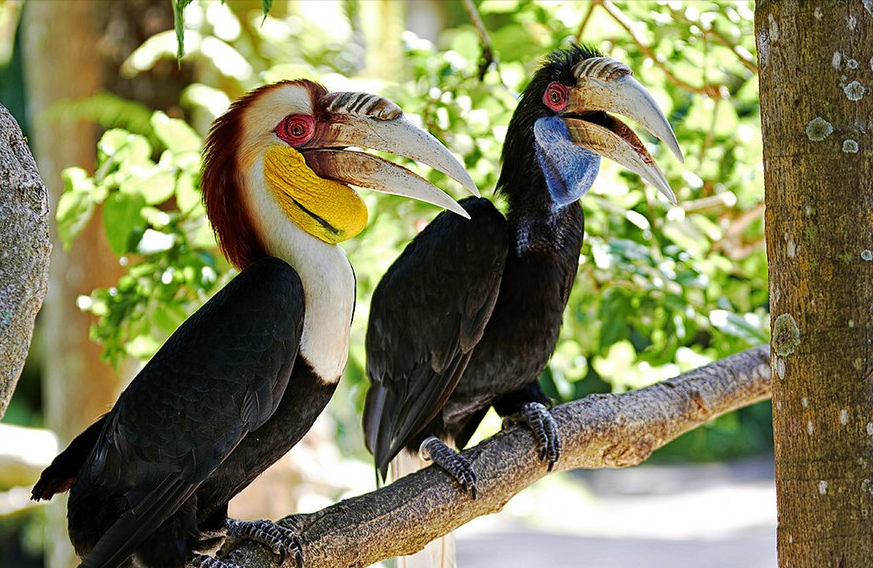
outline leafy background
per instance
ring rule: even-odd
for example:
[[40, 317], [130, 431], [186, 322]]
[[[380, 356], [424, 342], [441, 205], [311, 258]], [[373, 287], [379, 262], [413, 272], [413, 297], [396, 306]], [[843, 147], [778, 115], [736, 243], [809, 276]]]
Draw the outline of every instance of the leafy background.
[[[218, 252], [200, 200], [200, 149], [210, 123], [238, 96], [258, 85], [286, 78], [311, 78], [334, 90], [365, 90], [391, 98], [460, 156], [484, 195], [489, 197], [499, 174], [501, 146], [517, 97], [545, 53], [582, 41], [629, 65], [661, 105], [673, 125], [686, 159], [683, 166], [653, 139], [643, 136], [681, 202], [672, 208], [636, 176], [605, 160], [593, 189], [582, 200], [587, 229], [579, 269], [556, 352], [540, 380], [556, 400], [569, 400], [593, 393], [636, 389], [768, 340], [767, 270], [763, 232], [763, 185], [752, 2], [482, 0], [474, 2], [484, 26], [478, 30], [462, 2], [443, 3], [443, 27], [427, 39], [408, 23], [414, 9], [400, 2], [221, 2], [194, 0], [175, 4], [184, 14], [185, 57], [179, 62], [197, 77], [184, 91], [176, 117], [108, 93], [57, 105], [49, 111], [96, 119], [107, 129], [98, 143], [98, 162], [68, 169], [64, 174], [65, 192], [56, 211], [61, 238], [71, 243], [92, 216], [100, 215], [110, 244], [127, 272], [115, 286], [78, 298], [78, 306], [96, 317], [90, 335], [119, 370], [131, 359], [145, 362], [184, 319], [235, 274]], [[363, 345], [370, 296], [381, 275], [417, 231], [438, 213], [435, 207], [363, 190], [371, 222], [357, 238], [342, 244], [357, 274], [357, 308], [353, 324], [350, 359], [339, 391], [329, 406], [341, 451], [365, 460], [359, 416], [367, 386]], [[659, 450], [654, 459], [715, 460], [768, 450], [771, 444], [768, 402], [722, 417]], [[132, 78], [178, 56], [177, 30], [165, 30], [149, 38], [125, 60], [121, 72]], [[443, 174], [403, 163], [460, 198], [463, 192]], [[39, 423], [39, 414], [25, 412], [20, 396], [6, 418]], [[500, 421], [492, 415], [480, 435], [495, 431]], [[485, 39], [494, 61], [482, 60]]]
[[[482, 50], [480, 34], [462, 11], [435, 43], [404, 30], [399, 75], [375, 72], [365, 64], [366, 37], [361, 31], [361, 5], [345, 2], [336, 15], [343, 24], [322, 28], [310, 9], [236, 12], [223, 3], [192, 1], [185, 11], [186, 59], [208, 70], [207, 81], [192, 84], [184, 93], [185, 118], [169, 118], [160, 110], [147, 117], [124, 109], [124, 101], [90, 101], [120, 106], [99, 145], [99, 160], [93, 176], [78, 167], [65, 172], [66, 189], [56, 214], [63, 238], [72, 239], [100, 204], [107, 237], [129, 272], [115, 286], [79, 299], [79, 306], [98, 317], [91, 334], [116, 365], [128, 357], [146, 361], [181, 322], [234, 274], [217, 252], [199, 198], [199, 155], [206, 126], [237, 96], [257, 85], [285, 78], [308, 77], [332, 88], [374, 90], [391, 98], [457, 153], [487, 196], [497, 180], [502, 142], [517, 96], [545, 53], [581, 40], [628, 64], [666, 110], [687, 160], [683, 166], [656, 143], [652, 151], [681, 201], [672, 209], [635, 175], [606, 162], [592, 191], [581, 201], [586, 215], [586, 234], [580, 267], [556, 353], [541, 379], [554, 398], [567, 401], [590, 393], [638, 388], [767, 340], [767, 274], [763, 248], [761, 155], [751, 3], [709, 2], [545, 3], [485, 0], [478, 5], [495, 61], [480, 78]], [[344, 447], [360, 453], [357, 418], [366, 388], [363, 345], [369, 298], [381, 275], [407, 242], [438, 211], [416, 202], [365, 192], [372, 222], [359, 237], [343, 245], [358, 276], [358, 307], [353, 326], [352, 351], [341, 394], [331, 406], [353, 438], [340, 437]], [[769, 441], [767, 404], [721, 419], [662, 450], [693, 459], [709, 459], [766, 448]], [[177, 42], [173, 31], [152, 36], [125, 62], [132, 72], [145, 70], [163, 58], [176, 57]], [[461, 196], [442, 173], [419, 170], [424, 176]]]

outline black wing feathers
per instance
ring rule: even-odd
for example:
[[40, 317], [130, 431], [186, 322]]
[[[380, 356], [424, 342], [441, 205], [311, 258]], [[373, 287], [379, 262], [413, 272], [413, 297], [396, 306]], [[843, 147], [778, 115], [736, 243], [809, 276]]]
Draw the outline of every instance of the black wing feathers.
[[105, 567], [118, 566], [166, 519], [175, 513], [209, 475], [228, 457], [246, 434], [262, 425], [273, 414], [286, 388], [299, 343], [304, 311], [303, 287], [295, 270], [282, 260], [270, 258], [253, 263], [193, 315], [174, 334], [120, 396], [83, 472], [82, 483], [98, 486], [126, 498], [131, 510], [120, 517], [95, 546], [82, 566]]
[[105, 414], [70, 442], [67, 448], [57, 456], [52, 462], [41, 474], [39, 479], [33, 488], [31, 498], [38, 501], [51, 499], [55, 494], [66, 492], [91, 452], [107, 419]]
[[451, 213], [443, 212], [413, 240], [390, 268], [374, 291], [366, 339], [367, 373], [372, 383], [365, 406], [364, 425], [367, 445], [376, 458], [377, 468], [383, 471], [405, 443], [433, 418], [452, 391], [464, 370], [472, 350], [481, 338], [497, 297], [508, 248], [508, 236], [505, 218], [488, 200], [470, 197], [461, 203], [472, 219], [465, 220]]

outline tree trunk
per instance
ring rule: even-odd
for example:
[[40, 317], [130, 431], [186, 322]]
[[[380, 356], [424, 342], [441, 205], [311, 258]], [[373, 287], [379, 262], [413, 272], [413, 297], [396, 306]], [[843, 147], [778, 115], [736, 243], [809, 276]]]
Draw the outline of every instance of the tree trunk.
[[[33, 119], [31, 143], [50, 196], [51, 210], [55, 211], [62, 190], [61, 171], [71, 165], [92, 166], [96, 160], [96, 124], [73, 120], [47, 122], [40, 114], [56, 101], [94, 95], [100, 88], [100, 59], [96, 50], [106, 19], [106, 12], [99, 10], [95, 2], [28, 2], [24, 13], [22, 30], [29, 109]], [[102, 224], [98, 214], [69, 251], [64, 251], [58, 239], [55, 223], [50, 224], [54, 246], [44, 318], [46, 349], [43, 376], [43, 396], [46, 425], [57, 433], [63, 445], [94, 419], [109, 408], [117, 390], [117, 378], [111, 367], [100, 360], [101, 348], [89, 340], [90, 316], [81, 312], [76, 305], [77, 295], [90, 293], [93, 288], [112, 284], [120, 271], [103, 238]], [[46, 532], [46, 564], [57, 568], [74, 565], [72, 548], [65, 536], [65, 500], [49, 508]]]
[[[178, 114], [176, 107], [184, 80], [174, 62], [161, 62], [151, 75], [143, 74], [132, 80], [119, 75], [120, 64], [147, 36], [172, 26], [172, 5], [164, 0], [82, 0], [58, 2], [27, 2], [22, 25], [28, 104], [33, 118], [31, 144], [49, 193], [52, 212], [63, 189], [61, 171], [75, 164], [92, 170], [96, 160], [97, 125], [77, 119], [47, 120], [40, 114], [59, 100], [82, 98], [107, 90]], [[54, 222], [51, 226], [54, 245], [44, 319], [46, 344], [43, 380], [43, 397], [47, 426], [57, 433], [63, 445], [112, 406], [119, 389], [119, 378], [111, 366], [101, 360], [102, 347], [88, 339], [92, 317], [76, 308], [77, 296], [90, 294], [94, 288], [114, 285], [123, 271], [106, 241], [100, 210], [67, 252], [60, 246]], [[66, 526], [62, 504], [51, 509], [46, 552], [47, 565], [58, 567], [71, 565], [73, 556], [62, 527]]]
[[[99, 45], [107, 14], [94, 1], [78, 2], [35, 2], [26, 6], [22, 29], [29, 108], [33, 117], [31, 142], [51, 198], [51, 209], [55, 212], [58, 199], [63, 190], [61, 171], [76, 164], [91, 169], [96, 160], [97, 128], [95, 124], [75, 119], [46, 120], [42, 113], [57, 101], [94, 95], [102, 86], [99, 52], [94, 47]], [[48, 425], [65, 442], [108, 409], [115, 394], [117, 379], [111, 367], [100, 360], [101, 348], [89, 340], [90, 315], [84, 314], [76, 307], [77, 296], [91, 292], [95, 287], [112, 285], [120, 273], [117, 261], [105, 242], [99, 212], [69, 251], [64, 251], [57, 237], [56, 226], [52, 224], [53, 253], [49, 292], [46, 304], [46, 356], [44, 376], [44, 404]]]
[[821, 2], [761, 0], [755, 15], [760, 68], [760, 89], [766, 196], [766, 225], [770, 281], [775, 454], [778, 507], [778, 557], [782, 568], [873, 566], [873, 462], [870, 458], [873, 428], [873, 234], [873, 3], [865, 2]]
[[378, 0], [370, 2], [362, 2], [358, 4], [361, 20], [361, 30], [364, 35], [366, 47], [364, 76], [393, 81], [404, 78], [402, 33], [405, 28], [406, 4], [387, 0]]
[[0, 419], [4, 415], [27, 356], [36, 316], [46, 296], [50, 253], [48, 195], [19, 126], [4, 106], [0, 103]]

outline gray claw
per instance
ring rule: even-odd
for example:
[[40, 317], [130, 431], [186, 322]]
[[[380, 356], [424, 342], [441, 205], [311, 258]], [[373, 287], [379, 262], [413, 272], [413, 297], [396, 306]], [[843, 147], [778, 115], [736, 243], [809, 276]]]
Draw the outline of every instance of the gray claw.
[[478, 478], [474, 468], [467, 459], [434, 436], [430, 436], [421, 443], [419, 454], [422, 460], [431, 461], [448, 473], [469, 492], [474, 500], [477, 495], [477, 486]]
[[214, 557], [205, 555], [201, 555], [197, 554], [188, 562], [188, 566], [195, 568], [240, 568], [238, 565], [225, 562]]
[[268, 520], [244, 521], [233, 519], [227, 519], [228, 536], [256, 541], [270, 548], [279, 558], [279, 565], [283, 564], [290, 553], [294, 553], [295, 563], [298, 568], [303, 568], [303, 551], [302, 544], [297, 535], [291, 530]]
[[525, 422], [533, 433], [538, 445], [540, 460], [548, 462], [548, 471], [552, 470], [553, 466], [560, 457], [562, 447], [555, 420], [549, 411], [543, 404], [536, 402], [530, 402], [523, 405], [522, 414]]

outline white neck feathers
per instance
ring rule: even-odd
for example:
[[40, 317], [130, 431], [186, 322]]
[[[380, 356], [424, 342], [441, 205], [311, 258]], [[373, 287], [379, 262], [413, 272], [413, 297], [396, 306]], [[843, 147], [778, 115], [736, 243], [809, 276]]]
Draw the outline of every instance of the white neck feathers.
[[251, 217], [268, 253], [289, 263], [298, 272], [305, 291], [305, 316], [300, 352], [325, 382], [336, 382], [341, 375], [348, 357], [349, 335], [355, 300], [355, 277], [351, 266], [341, 248], [322, 241], [304, 231], [287, 217], [268, 188], [264, 179], [262, 158], [258, 158], [247, 171], [242, 189], [250, 205]]

